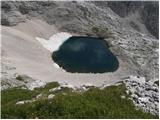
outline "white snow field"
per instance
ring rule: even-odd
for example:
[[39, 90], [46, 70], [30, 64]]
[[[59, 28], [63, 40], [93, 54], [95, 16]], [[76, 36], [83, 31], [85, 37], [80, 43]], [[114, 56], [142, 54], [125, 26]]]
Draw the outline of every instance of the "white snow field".
[[59, 48], [66, 40], [72, 36], [71, 34], [64, 32], [59, 32], [61, 33], [54, 34], [48, 39], [50, 40], [47, 40], [42, 38], [36, 37], [36, 38], [43, 46], [45, 48], [51, 52], [59, 50]]

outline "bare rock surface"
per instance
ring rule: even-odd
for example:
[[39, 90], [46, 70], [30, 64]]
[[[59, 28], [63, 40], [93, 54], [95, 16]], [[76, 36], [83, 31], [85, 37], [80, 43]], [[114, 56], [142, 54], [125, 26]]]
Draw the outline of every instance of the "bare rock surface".
[[16, 74], [15, 76], [6, 77], [2, 77], [2, 84], [1, 82], [2, 88], [1, 88], [2, 90], [15, 87], [20, 87], [25, 89], [34, 90], [34, 88], [42, 87], [46, 85], [46, 84], [45, 82], [40, 80], [36, 80], [26, 75], [17, 75], [21, 77], [20, 78], [19, 80]]
[[128, 91], [130, 92], [126, 92], [131, 96], [131, 99], [137, 107], [138, 108], [139, 108], [145, 111], [145, 112], [149, 112], [153, 114], [159, 114], [159, 88], [155, 83], [150, 81], [146, 81], [144, 77], [132, 76], [130, 76], [124, 80], [125, 86], [126, 84], [127, 91]]

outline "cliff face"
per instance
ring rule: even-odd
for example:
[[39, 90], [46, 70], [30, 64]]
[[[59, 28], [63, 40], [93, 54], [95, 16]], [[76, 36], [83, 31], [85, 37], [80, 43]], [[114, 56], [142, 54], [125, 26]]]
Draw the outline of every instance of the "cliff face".
[[[58, 31], [63, 32], [68, 32], [80, 35], [94, 35], [92, 29], [94, 26], [102, 28], [108, 28], [113, 34], [115, 38], [105, 40], [110, 44], [110, 48], [112, 51], [124, 65], [128, 69], [124, 72], [131, 74], [143, 76], [149, 79], [153, 79], [158, 78], [158, 28], [158, 8], [159, 10], [158, 2], [152, 1], [154, 2], [133, 2], [117, 2], [97, 1], [99, 2], [92, 1], [84, 2], [80, 1], [58, 2], [54, 1], [40, 2], [31, 1], [15, 2], [4, 1], [0, 3], [2, 4], [1, 24], [4, 26], [17, 26], [21, 23], [25, 23], [30, 20], [31, 21], [35, 18], [46, 22], [51, 26], [53, 25]], [[47, 30], [50, 32], [50, 29]], [[42, 24], [38, 24], [39, 26]], [[39, 27], [42, 28], [43, 26]], [[47, 33], [47, 31], [44, 32]]]
[[141, 19], [141, 21], [144, 25], [145, 24], [146, 27], [149, 32], [157, 38], [160, 36], [158, 36], [159, 32], [159, 27], [158, 29], [159, 24], [158, 23], [159, 19], [158, 14], [159, 16], [159, 6], [158, 1], [151, 2], [151, 1], [146, 2], [142, 1], [136, 2], [137, 1], [133, 2], [126, 1], [122, 2], [108, 2], [109, 7], [116, 13], [120, 16], [124, 18], [125, 17], [135, 13], [138, 12], [139, 15]]
[[[82, 3], [74, 2], [35, 2], [29, 1], [31, 2], [2, 2], [2, 25], [12, 26], [25, 21], [26, 17], [33, 17], [37, 16], [41, 17], [47, 21], [48, 23], [53, 24], [57, 23], [58, 25], [57, 21], [59, 21], [64, 24], [67, 22], [68, 24], [64, 27], [68, 29], [70, 29], [66, 27], [69, 26], [75, 26], [74, 24], [70, 25], [70, 21], [72, 21], [72, 23], [79, 24], [77, 23], [86, 24], [90, 24], [88, 20], [95, 16], [93, 16], [96, 12], [95, 10], [91, 11], [89, 10], [91, 6], [96, 5], [94, 6], [101, 9], [105, 12], [107, 12], [109, 8], [118, 15], [123, 18], [130, 16], [135, 13], [138, 13], [139, 17], [139, 21], [143, 23], [149, 32], [157, 38], [158, 38], [158, 18], [159, 13], [158, 12], [159, 10], [158, 1], [151, 2], [139, 1], [140, 2], [134, 1], [136, 2], [130, 1], [112, 1], [106, 2], [102, 1], [96, 2], [89, 2], [86, 5]], [[77, 31], [74, 29], [77, 29], [77, 25], [76, 25], [76, 28], [72, 28], [74, 32], [75, 31]], [[134, 23], [132, 22], [132, 24], [136, 24]], [[95, 18], [92, 18], [94, 20]]]
[[158, 39], [159, 37], [159, 15], [158, 17], [159, 13], [159, 8], [158, 4], [159, 6], [158, 2], [153, 3], [149, 2], [147, 2], [147, 3], [144, 7], [144, 8], [141, 13], [142, 19], [144, 22], [144, 23], [149, 31]]

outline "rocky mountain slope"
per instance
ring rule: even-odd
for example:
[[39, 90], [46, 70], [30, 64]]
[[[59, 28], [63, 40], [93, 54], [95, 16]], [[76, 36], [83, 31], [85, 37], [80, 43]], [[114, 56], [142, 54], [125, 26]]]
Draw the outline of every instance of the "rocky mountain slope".
[[[62, 24], [66, 24], [67, 21], [71, 23], [71, 21], [75, 21], [75, 25], [77, 23], [86, 24], [82, 21], [88, 20], [86, 22], [87, 25], [91, 20], [93, 24], [94, 21], [89, 19], [97, 19], [92, 17], [94, 16], [92, 15], [98, 15], [95, 11], [91, 11], [90, 6], [93, 10], [95, 7], [104, 11], [104, 12], [108, 11], [107, 9], [109, 8], [118, 15], [123, 18], [125, 18], [137, 13], [139, 18], [137, 18], [139, 22], [140, 22], [145, 25], [145, 26], [149, 32], [157, 38], [158, 38], [158, 2], [154, 1], [155, 2], [145, 2], [141, 1], [137, 2], [124, 2], [126, 1], [118, 2], [105, 2], [101, 1], [97, 2], [84, 2], [86, 3], [80, 2], [80, 3], [75, 1], [75, 2], [34, 2], [30, 1], [32, 2], [2, 2], [2, 25], [15, 25], [19, 23], [19, 22], [23, 22], [29, 17], [35, 17], [40, 16], [45, 19], [48, 23], [53, 24], [63, 21], [65, 22]], [[130, 25], [134, 28], [131, 24], [133, 24], [138, 27], [142, 27], [137, 25], [134, 20], [130, 20]], [[104, 15], [104, 13], [102, 13], [98, 16]], [[75, 29], [73, 28], [69, 28], [73, 31]], [[106, 17], [102, 19], [102, 20], [107, 18]], [[77, 31], [78, 33], [81, 31]], [[100, 19], [103, 17], [99, 18]]]
[[[64, 31], [69, 32], [73, 34], [84, 35], [94, 35], [92, 30], [92, 26], [105, 27], [112, 31], [115, 39], [106, 39], [106, 41], [110, 43], [112, 52], [115, 54], [124, 65], [127, 70], [127, 74], [133, 74], [143, 76], [147, 78], [148, 80], [158, 78], [158, 21], [158, 2], [111, 2], [82, 2], [78, 1], [68, 2], [31, 2], [7, 2], [3, 1], [1, 6], [2, 12], [1, 24], [6, 27], [2, 28], [2, 57], [5, 52], [7, 42], [6, 38], [3, 38], [3, 31], [9, 31], [8, 29], [12, 28], [17, 30], [26, 34], [30, 37], [34, 37], [38, 36], [40, 37], [47, 38], [58, 31]], [[43, 21], [38, 23], [32, 20], [37, 19]], [[15, 37], [18, 34], [20, 35], [21, 33], [15, 33]], [[29, 28], [29, 26], [33, 27], [35, 29]], [[11, 34], [14, 32], [10, 30]], [[125, 70], [120, 72], [126, 72]], [[2, 62], [3, 65], [3, 59]]]
[[[123, 2], [109, 1], [72, 1], [46, 1], [48, 2], [24, 1], [1, 1], [1, 18], [2, 40], [1, 48], [2, 80], [2, 89], [6, 89], [12, 87], [22, 86], [26, 85], [28, 89], [33, 89], [36, 87], [42, 86], [49, 82], [57, 81], [61, 83], [65, 83], [69, 86], [78, 88], [84, 86], [93, 86], [104, 87], [115, 84], [115, 83], [123, 80], [127, 88], [132, 94], [131, 98], [137, 106], [141, 107], [145, 110], [157, 114], [158, 110], [157, 106], [158, 102], [158, 86], [152, 83], [158, 80], [159, 75], [158, 56], [159, 58], [158, 50], [159, 52], [158, 40], [159, 36], [158, 9], [159, 11], [158, 1], [152, 1], [148, 2], [142, 1]], [[51, 39], [52, 35], [56, 35], [57, 33], [66, 32], [72, 35], [91, 36], [98, 36], [92, 28], [104, 29], [102, 28], [109, 30], [113, 37], [105, 38], [109, 45], [110, 49], [118, 59], [119, 63], [119, 67], [117, 71], [109, 73], [98, 74], [68, 73], [54, 67], [50, 51], [44, 48], [42, 44], [36, 39], [37, 37], [47, 41]], [[19, 80], [19, 75], [26, 76], [24, 81]]]

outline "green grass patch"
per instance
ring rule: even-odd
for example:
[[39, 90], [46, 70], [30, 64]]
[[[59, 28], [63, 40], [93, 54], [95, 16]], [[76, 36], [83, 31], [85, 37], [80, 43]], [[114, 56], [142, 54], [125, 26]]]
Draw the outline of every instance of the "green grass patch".
[[36, 96], [34, 95], [38, 94], [34, 91], [31, 91], [26, 89], [14, 88], [9, 88], [11, 89], [3, 90], [1, 92], [1, 97], [2, 95], [1, 100], [2, 106], [5, 104], [12, 103], [16, 103], [18, 101], [23, 100], [30, 99], [34, 97]]
[[[123, 85], [115, 86], [111, 86], [106, 88], [102, 90], [99, 89], [94, 87], [91, 88], [87, 91], [82, 93], [78, 92], [74, 92], [70, 89], [66, 88], [62, 90], [55, 94], [56, 96], [52, 99], [41, 99], [35, 102], [22, 105], [15, 105], [13, 101], [32, 98], [36, 93], [37, 95], [38, 88], [36, 91], [20, 90], [13, 89], [7, 90], [2, 91], [2, 118], [46, 118], [50, 119], [57, 118], [71, 118], [69, 119], [76, 118], [91, 118], [89, 119], [96, 118], [102, 118], [100, 119], [107, 118], [113, 119], [120, 118], [132, 119], [136, 118], [140, 119], [141, 118], [157, 118], [159, 117], [148, 113], [144, 113], [144, 112], [140, 110], [136, 110], [136, 109], [131, 100], [128, 99], [129, 96], [125, 93], [126, 87], [125, 89], [125, 85], [121, 84]], [[43, 88], [39, 88], [39, 92], [47, 91], [48, 90], [54, 86], [53, 82], [52, 85], [47, 85]], [[126, 99], [122, 99], [121, 97], [122, 95], [126, 97]], [[68, 94], [63, 94], [66, 93]]]

